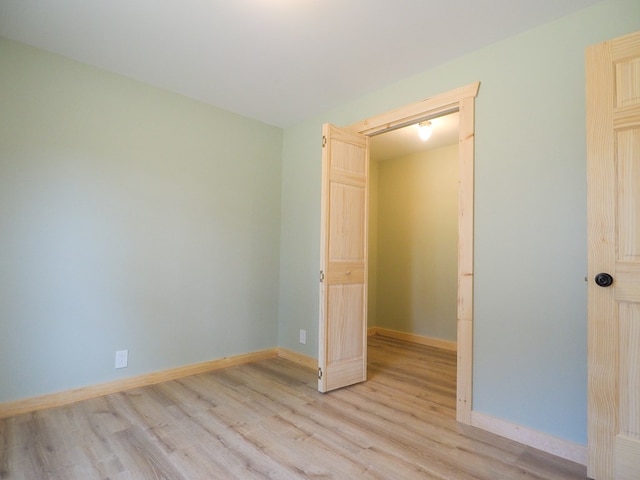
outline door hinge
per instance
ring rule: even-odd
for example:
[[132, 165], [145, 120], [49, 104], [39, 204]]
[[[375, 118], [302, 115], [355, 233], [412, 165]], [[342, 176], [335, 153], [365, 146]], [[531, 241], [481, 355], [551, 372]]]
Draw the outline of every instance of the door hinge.
[[321, 269], [320, 274], [320, 282], [322, 283], [324, 280], [325, 276], [323, 271]]
[[327, 142], [327, 138], [324, 134], [322, 137], [322, 147], [324, 148], [326, 145]]
[[322, 369], [320, 366], [318, 369], [318, 378], [319, 380], [322, 379], [323, 371], [322, 373]]

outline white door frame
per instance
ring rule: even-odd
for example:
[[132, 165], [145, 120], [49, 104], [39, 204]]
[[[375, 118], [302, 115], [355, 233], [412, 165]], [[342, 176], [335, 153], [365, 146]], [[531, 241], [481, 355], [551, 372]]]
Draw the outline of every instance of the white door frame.
[[457, 111], [460, 117], [459, 140], [459, 159], [460, 165], [458, 215], [458, 281], [457, 304], [457, 398], [456, 417], [459, 422], [470, 425], [472, 408], [473, 329], [473, 228], [474, 182], [474, 166], [475, 98], [478, 92], [480, 81], [469, 85], [437, 95], [392, 111], [375, 116], [351, 125], [349, 129], [367, 136], [371, 136]]

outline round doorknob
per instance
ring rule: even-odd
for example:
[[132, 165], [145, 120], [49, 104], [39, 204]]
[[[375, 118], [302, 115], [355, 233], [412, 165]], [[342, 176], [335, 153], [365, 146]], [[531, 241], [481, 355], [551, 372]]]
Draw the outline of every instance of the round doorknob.
[[596, 284], [601, 287], [609, 287], [613, 282], [613, 278], [610, 274], [606, 273], [600, 273], [596, 275], [594, 279]]

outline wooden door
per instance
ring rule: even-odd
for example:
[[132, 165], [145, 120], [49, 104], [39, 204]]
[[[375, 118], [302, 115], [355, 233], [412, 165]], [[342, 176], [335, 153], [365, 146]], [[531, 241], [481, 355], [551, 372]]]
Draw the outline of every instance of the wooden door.
[[368, 137], [327, 124], [323, 128], [321, 231], [319, 364], [318, 390], [325, 392], [366, 380], [367, 326], [367, 234], [368, 212], [368, 174], [369, 168]]
[[[640, 32], [591, 47], [587, 51], [587, 122], [589, 281], [588, 288], [588, 354], [589, 358], [588, 409], [588, 476], [600, 480], [640, 480]], [[610, 275], [614, 281], [609, 287], [606, 276], [597, 277], [601, 272]]]

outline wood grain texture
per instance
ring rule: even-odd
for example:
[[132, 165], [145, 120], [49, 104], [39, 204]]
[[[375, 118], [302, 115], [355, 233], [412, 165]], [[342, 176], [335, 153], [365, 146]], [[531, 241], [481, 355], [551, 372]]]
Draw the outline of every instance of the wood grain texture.
[[326, 394], [317, 393], [315, 371], [277, 357], [96, 398], [68, 406], [0, 419], [0, 478], [4, 480], [31, 479], [189, 480], [212, 479], [444, 479], [466, 480], [527, 479], [585, 479], [586, 468], [455, 421], [456, 356], [451, 352], [378, 336], [369, 338], [369, 381]]
[[[614, 143], [614, 137], [611, 128], [615, 98], [609, 86], [613, 83], [612, 72], [608, 65], [612, 64], [611, 54], [607, 46], [602, 44], [588, 49], [586, 53], [587, 125], [588, 216], [589, 279], [593, 279], [598, 272], [615, 272], [615, 219], [614, 214], [616, 202], [614, 194], [616, 173], [614, 161], [602, 162], [601, 158], [610, 158]], [[588, 395], [589, 399], [588, 418], [588, 469], [590, 477], [600, 479], [613, 479], [613, 442], [617, 426], [617, 341], [618, 335], [617, 322], [604, 322], [600, 319], [617, 318], [617, 305], [613, 299], [614, 291], [599, 289], [594, 282], [589, 282], [588, 287]]]
[[474, 272], [473, 268], [474, 236], [474, 203], [475, 97], [468, 97], [460, 100], [459, 167], [460, 176], [458, 214], [458, 282], [457, 305], [457, 338], [458, 348], [457, 397], [458, 401], [457, 412], [457, 420], [466, 424], [471, 424], [472, 400], [473, 354], [473, 290]]
[[320, 285], [319, 367], [318, 389], [324, 392], [366, 380], [367, 261], [368, 213], [369, 139], [364, 136], [326, 123], [323, 128], [321, 223], [321, 247], [320, 270], [325, 273]]
[[615, 282], [608, 288], [601, 288], [591, 281], [588, 289], [588, 473], [597, 480], [640, 478], [640, 394], [640, 366], [638, 362], [640, 347], [640, 197], [638, 190], [640, 169], [640, 31], [632, 34], [588, 48], [586, 54], [588, 209], [588, 276], [591, 280], [599, 271], [611, 274]]
[[459, 103], [460, 99], [471, 98], [476, 98], [479, 88], [481, 82], [474, 82], [474, 83], [448, 91], [402, 107], [369, 118], [354, 124], [349, 127], [350, 130], [368, 135], [376, 134], [386, 130], [397, 128], [424, 120], [428, 117], [432, 118], [459, 110]]
[[380, 335], [401, 340], [408, 342], [444, 349], [454, 352], [457, 350], [457, 346], [456, 342], [415, 334], [379, 327], [372, 327], [368, 329], [368, 335]]
[[291, 362], [297, 363], [310, 369], [317, 370], [318, 366], [318, 359], [303, 354], [279, 347], [277, 350], [277, 354], [279, 358], [285, 359]]

